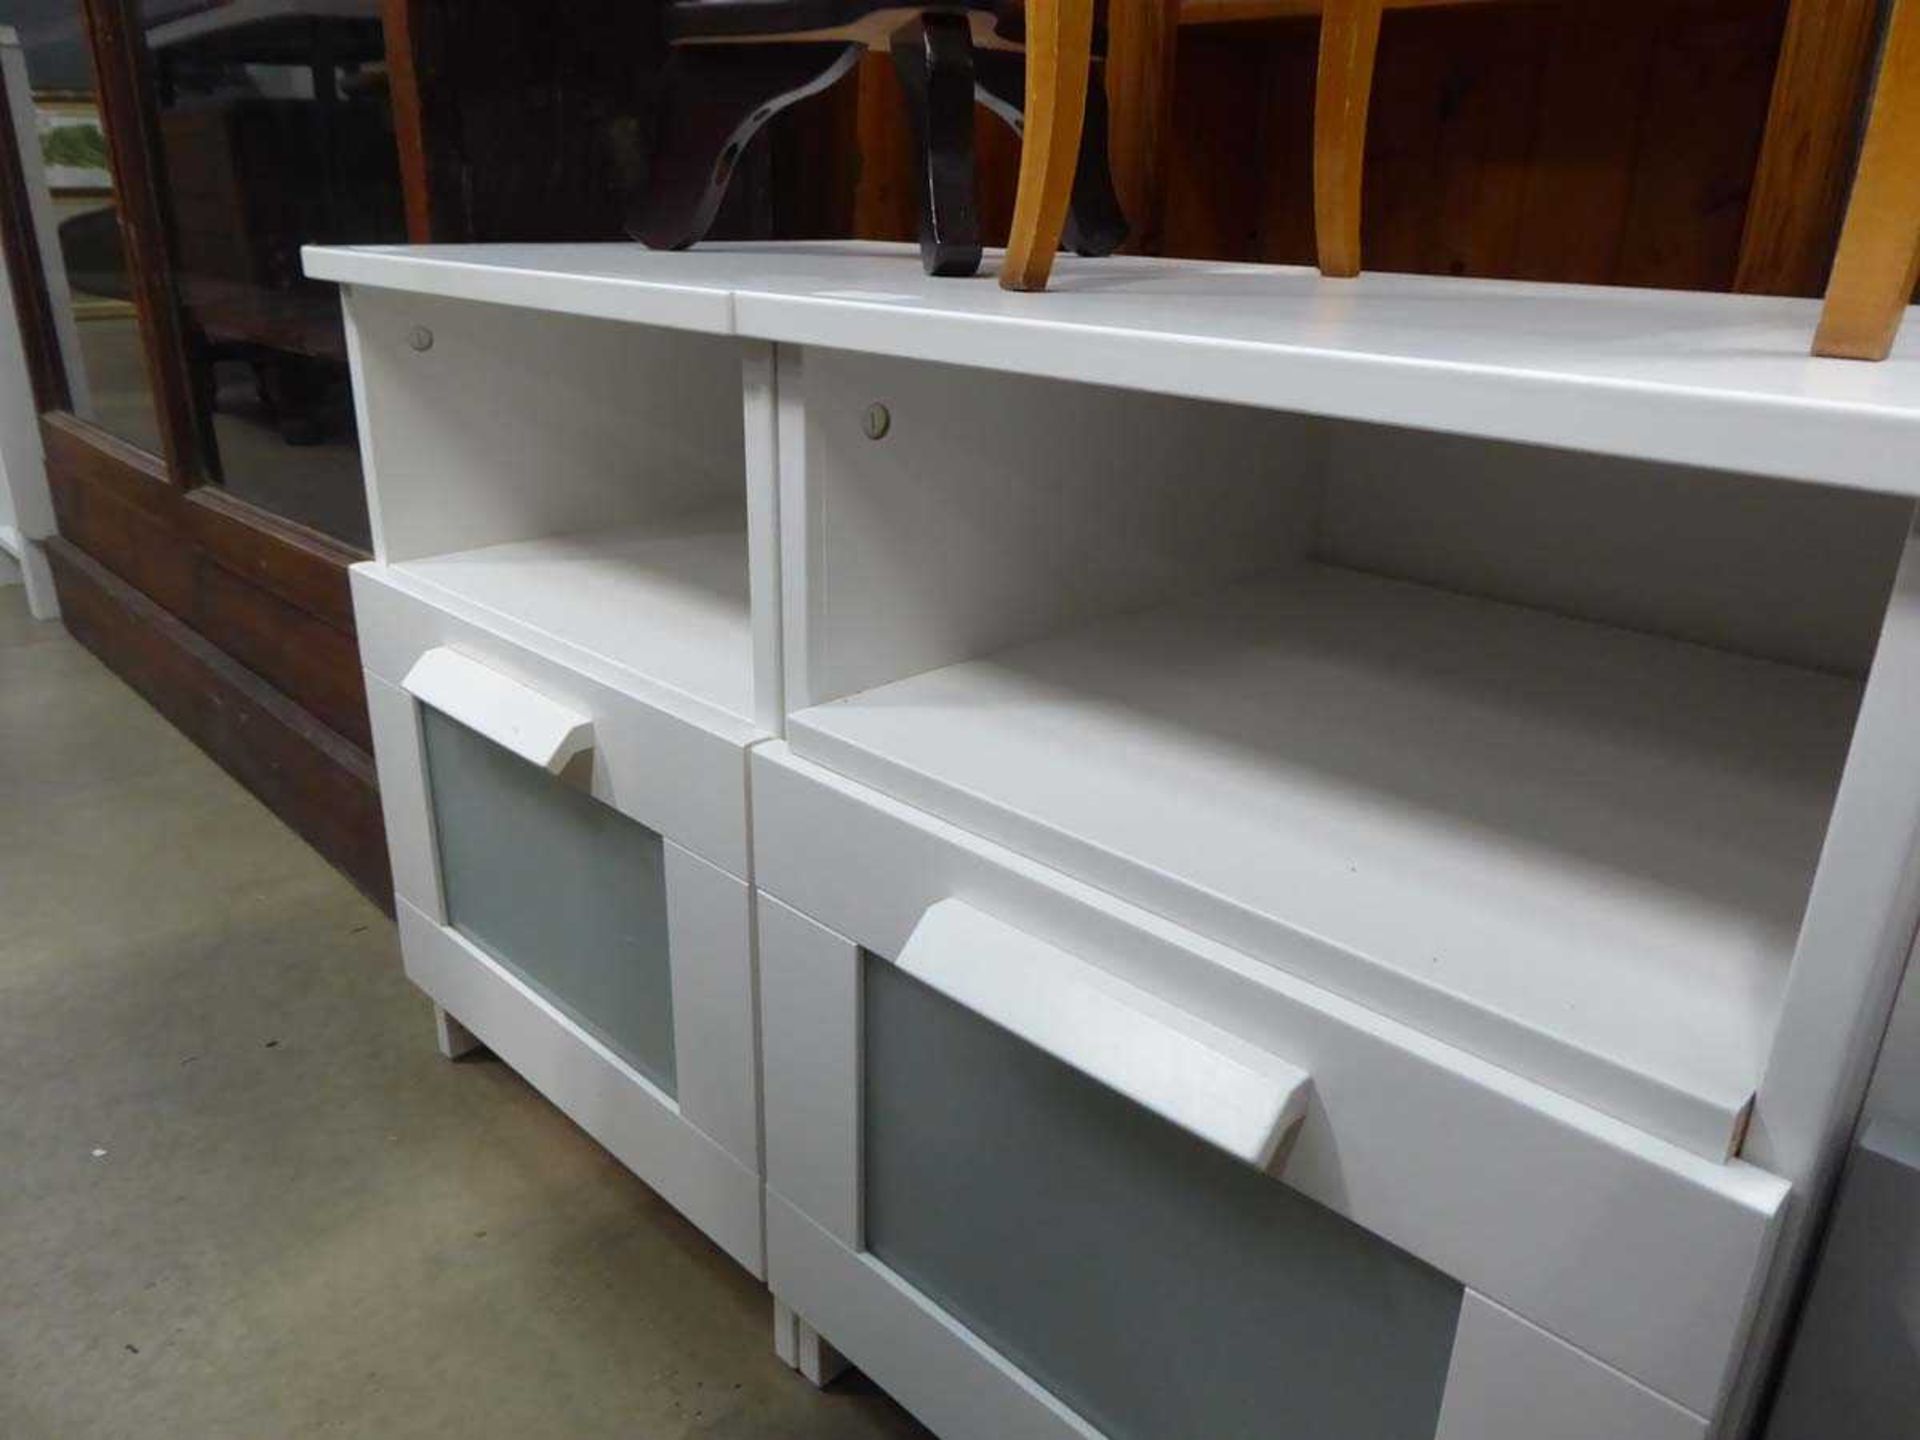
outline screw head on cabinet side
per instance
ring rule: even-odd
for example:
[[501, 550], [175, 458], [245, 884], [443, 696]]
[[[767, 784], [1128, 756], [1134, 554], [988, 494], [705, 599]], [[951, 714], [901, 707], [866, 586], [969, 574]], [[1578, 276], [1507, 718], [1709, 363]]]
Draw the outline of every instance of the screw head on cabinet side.
[[416, 352], [425, 353], [433, 347], [435, 340], [433, 332], [425, 326], [414, 326], [408, 336], [408, 345]]
[[863, 417], [863, 430], [868, 439], [877, 441], [885, 437], [890, 429], [891, 417], [888, 408], [883, 404], [876, 402], [868, 407]]

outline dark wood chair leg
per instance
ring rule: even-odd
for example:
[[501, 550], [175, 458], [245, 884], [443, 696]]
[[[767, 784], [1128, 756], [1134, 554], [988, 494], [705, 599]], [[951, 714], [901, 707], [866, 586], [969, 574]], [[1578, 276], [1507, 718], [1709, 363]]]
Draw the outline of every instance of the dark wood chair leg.
[[1096, 61], [1089, 89], [1078, 160], [1063, 238], [1067, 247], [1084, 256], [1110, 256], [1126, 239], [1130, 229], [1115, 189], [1109, 158], [1109, 128], [1103, 64]]
[[[1108, 114], [1100, 63], [1096, 61], [1094, 81], [1090, 84], [1075, 176], [1062, 238], [1066, 247], [1086, 257], [1112, 254], [1129, 235], [1128, 223], [1114, 187], [1109, 160]], [[1023, 132], [1024, 62], [1019, 53], [995, 50], [976, 53], [976, 90], [980, 101], [1019, 135]]]
[[924, 270], [933, 276], [968, 277], [978, 272], [982, 251], [976, 201], [973, 111], [976, 85], [974, 58], [968, 21], [956, 12], [926, 12], [892, 36], [890, 52], [908, 102], [920, 148], [919, 183], [919, 241]]
[[757, 131], [779, 111], [832, 85], [856, 63], [864, 48], [856, 43], [687, 45], [676, 47], [669, 61], [665, 115], [646, 190], [629, 218], [629, 233], [653, 249], [681, 249], [700, 240], [713, 222], [741, 153]]

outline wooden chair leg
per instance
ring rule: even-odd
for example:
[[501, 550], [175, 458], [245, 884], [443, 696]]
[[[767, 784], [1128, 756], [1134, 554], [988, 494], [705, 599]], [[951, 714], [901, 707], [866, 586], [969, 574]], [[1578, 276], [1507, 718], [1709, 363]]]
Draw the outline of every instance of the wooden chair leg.
[[1066, 245], [1080, 256], [1103, 256], [1111, 254], [1128, 238], [1128, 223], [1115, 189], [1109, 154], [1109, 109], [1104, 83], [1103, 66], [1096, 70], [1089, 85], [1077, 162], [1063, 235]]
[[999, 283], [1009, 290], [1042, 290], [1046, 286], [1058, 247], [1071, 195], [1084, 120], [1091, 60], [1094, 0], [1028, 0], [1025, 17], [1026, 69], [1022, 158], [1008, 246]]
[[752, 137], [775, 113], [832, 85], [856, 63], [865, 48], [855, 42], [793, 44], [688, 45], [675, 48], [669, 60], [665, 112], [647, 188], [629, 218], [629, 233], [654, 249], [681, 249], [704, 238], [724, 198], [737, 161]]
[[1920, 275], [1920, 0], [1895, 0], [1862, 153], [1814, 345], [1816, 355], [1883, 361], [1890, 351]]
[[1122, 208], [1132, 223], [1135, 248], [1146, 254], [1159, 253], [1165, 197], [1168, 136], [1171, 131], [1180, 6], [1170, 0], [1107, 0], [1107, 53], [1103, 69], [1111, 120], [1116, 187]]
[[[1126, 239], [1129, 232], [1127, 213], [1116, 194], [1110, 163], [1106, 99], [1096, 65], [1089, 89], [1076, 169], [1062, 232], [1062, 244], [1079, 254], [1093, 256], [1112, 254]], [[1018, 52], [985, 49], [975, 54], [976, 93], [980, 103], [1004, 121], [1017, 135], [1023, 133], [1024, 60]]]
[[978, 272], [982, 250], [975, 187], [974, 121], [975, 71], [970, 31], [966, 17], [954, 12], [930, 12], [903, 27], [891, 39], [890, 52], [911, 112], [919, 145], [919, 240], [923, 267], [929, 276], [968, 277]]
[[1320, 270], [1327, 276], [1352, 277], [1361, 269], [1361, 201], [1367, 121], [1384, 0], [1326, 0], [1322, 14], [1316, 90], [1314, 137], [1314, 181], [1316, 240]]

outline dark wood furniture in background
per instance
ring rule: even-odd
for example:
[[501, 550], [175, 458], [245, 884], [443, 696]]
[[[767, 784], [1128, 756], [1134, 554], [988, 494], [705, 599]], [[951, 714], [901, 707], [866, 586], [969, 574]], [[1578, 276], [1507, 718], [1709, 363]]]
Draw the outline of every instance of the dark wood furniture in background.
[[[976, 99], [1019, 134], [1026, 125], [1024, 6], [1017, 0], [968, 0], [948, 9], [926, 9], [892, 0], [674, 0], [666, 8], [669, 60], [661, 131], [649, 179], [630, 229], [652, 248], [680, 249], [705, 237], [734, 176], [737, 160], [763, 126], [793, 104], [831, 88], [870, 50], [890, 54], [911, 116], [917, 148], [918, 235], [927, 273], [960, 277], [976, 273], [981, 255], [973, 137]], [[1104, 101], [1096, 93], [1061, 171], [1066, 243], [1084, 255], [1110, 254], [1127, 232], [1109, 173]]]
[[[346, 384], [346, 358], [338, 300], [331, 287], [305, 280], [298, 255], [301, 244], [402, 238], [404, 221], [398, 184], [368, 184], [366, 176], [397, 169], [385, 96], [349, 89], [347, 78], [385, 60], [384, 34], [375, 3], [367, 0], [361, 15], [327, 9], [304, 15], [297, 5], [251, 13], [245, 5], [224, 6], [153, 27], [146, 34], [155, 74], [174, 259], [180, 271], [191, 377], [203, 417], [216, 405], [214, 367], [236, 359], [252, 365], [262, 396], [288, 444], [313, 443], [325, 425], [317, 406], [326, 391]], [[307, 70], [312, 100], [230, 97], [181, 103], [179, 76], [231, 64]]]
[[[137, 308], [145, 366], [159, 413], [159, 453], [149, 453], [74, 414], [18, 163], [0, 168], [0, 213], [5, 213], [9, 271], [28, 324], [24, 329], [60, 535], [46, 545], [66, 624], [76, 635], [369, 894], [385, 902], [391, 888], [345, 569], [361, 552], [232, 496], [214, 482], [212, 441], [193, 390], [193, 337], [231, 331], [259, 342], [268, 322], [187, 294], [168, 203], [165, 140], [140, 12], [133, 0], [85, 0], [83, 9], [102, 119], [108, 137], [125, 269], [123, 285]], [[204, 236], [188, 234], [187, 247], [203, 246]]]
[[[1148, 236], [1158, 236], [1167, 184], [1180, 172], [1163, 154], [1182, 125], [1181, 106], [1174, 102], [1181, 26], [1227, 27], [1242, 36], [1250, 22], [1284, 23], [1304, 18], [1315, 26], [1311, 161], [1314, 255], [1325, 274], [1350, 277], [1361, 268], [1363, 192], [1387, 189], [1370, 160], [1412, 134], [1392, 135], [1385, 146], [1368, 128], [1383, 26], [1391, 11], [1407, 17], [1400, 32], [1421, 34], [1420, 68], [1449, 67], [1454, 87], [1428, 122], [1443, 135], [1478, 86], [1498, 84], [1506, 94], [1484, 97], [1510, 126], [1534, 108], [1530, 176], [1502, 154], [1508, 205], [1517, 180], [1554, 195], [1560, 213], [1545, 234], [1563, 241], [1572, 225], [1613, 218], [1567, 201], [1618, 202], [1580, 180], [1612, 180], [1594, 161], [1609, 152], [1644, 155], [1649, 139], [1676, 152], [1663, 163], [1647, 157], [1654, 173], [1760, 139], [1737, 195], [1752, 195], [1732, 288], [1807, 292], [1817, 288], [1833, 255], [1833, 231], [1858, 124], [1878, 10], [1872, 0], [1812, 0], [1739, 6], [1681, 0], [1669, 6], [1456, 0], [1124, 0], [1117, 8], [1115, 73], [1132, 89], [1126, 101], [1115, 95], [1116, 133], [1132, 151], [1115, 157]], [[1765, 128], [1750, 120], [1751, 84], [1737, 97], [1721, 86], [1764, 33], [1773, 84]], [[1052, 217], [1037, 210], [1014, 234], [1024, 288], [1043, 286], [1053, 250]], [[1649, 65], [1697, 65], [1696, 89], [1672, 97], [1674, 129], [1648, 127]], [[1595, 252], [1590, 239], [1522, 272], [1563, 279], [1638, 280], [1634, 275], [1579, 273]], [[1485, 9], [1481, 23], [1455, 32], [1483, 40], [1477, 61], [1443, 40], [1427, 12]], [[1049, 60], [1057, 74], [1030, 82], [1076, 104], [1084, 59], [1070, 43]], [[1913, 291], [1905, 239], [1898, 239], [1883, 269], [1881, 310]], [[1021, 178], [1021, 204], [1059, 167], [1059, 155], [1038, 154], [1031, 136]], [[1087, 0], [1043, 0], [1055, 22], [1077, 35]], [[1408, 73], [1397, 66], [1391, 76], [1394, 128], [1407, 119]], [[1694, 219], [1664, 193], [1665, 219], [1680, 226]], [[1457, 273], [1506, 273], [1502, 266], [1448, 266]], [[1584, 147], [1565, 155], [1541, 149], [1542, 140]], [[1289, 156], [1276, 171], [1296, 183], [1301, 175]], [[1722, 52], [1692, 51], [1690, 30]], [[1570, 102], [1588, 109], [1584, 125], [1564, 111]], [[1889, 70], [1898, 72], [1901, 48], [1889, 46]], [[1470, 180], [1439, 169], [1425, 179]], [[1562, 37], [1586, 43], [1583, 50], [1562, 49]], [[1429, 269], [1417, 260], [1379, 268]], [[1603, 116], [1616, 138], [1608, 144], [1598, 124]], [[1526, 59], [1505, 76], [1491, 67]], [[1895, 181], [1880, 188], [1883, 197], [1901, 193]], [[1395, 183], [1422, 179], [1395, 169]], [[1540, 130], [1551, 115], [1559, 133]]]

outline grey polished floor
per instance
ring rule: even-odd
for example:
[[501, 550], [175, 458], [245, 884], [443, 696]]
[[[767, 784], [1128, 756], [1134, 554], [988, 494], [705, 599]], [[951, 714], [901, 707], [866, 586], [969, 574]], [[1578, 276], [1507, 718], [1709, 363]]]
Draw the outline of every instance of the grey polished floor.
[[436, 1055], [428, 1005], [404, 980], [387, 919], [58, 628], [28, 621], [19, 588], [0, 589], [0, 1435], [12, 1440], [142, 1437], [721, 1437], [901, 1437], [924, 1433], [856, 1374], [822, 1395], [774, 1361], [767, 1294], [501, 1064], [486, 1058], [449, 1065]]

